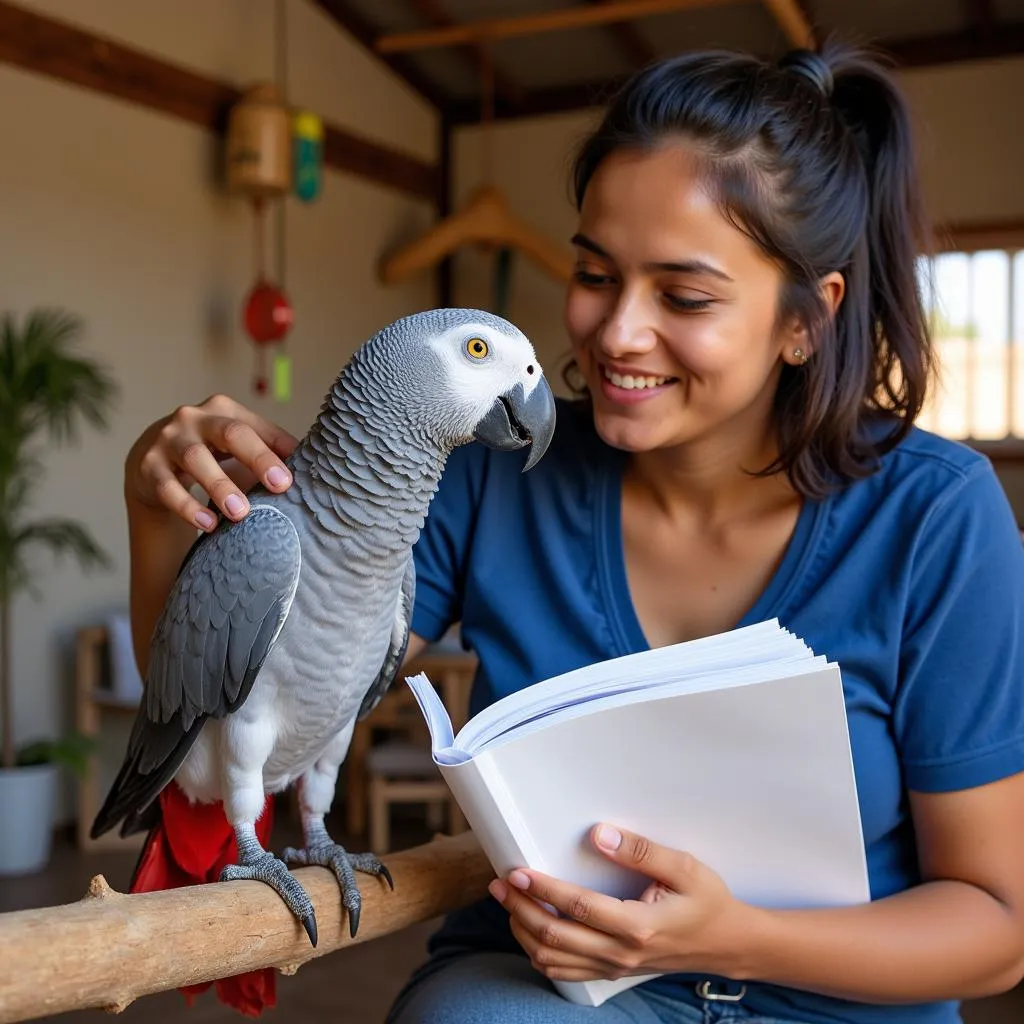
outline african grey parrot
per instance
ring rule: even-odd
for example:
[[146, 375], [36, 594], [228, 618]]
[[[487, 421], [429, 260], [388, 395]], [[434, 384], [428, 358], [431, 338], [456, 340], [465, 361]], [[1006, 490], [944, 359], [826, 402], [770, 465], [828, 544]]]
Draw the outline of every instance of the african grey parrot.
[[[125, 819], [121, 834], [152, 828], [147, 856], [171, 862], [152, 872], [159, 888], [214, 878], [218, 856], [222, 879], [259, 879], [276, 889], [316, 945], [317, 929], [312, 903], [283, 862], [264, 850], [256, 831], [271, 795], [299, 781], [304, 848], [282, 853], [292, 863], [329, 866], [340, 882], [353, 936], [358, 926], [361, 901], [352, 868], [391, 877], [372, 854], [352, 855], [334, 843], [323, 825], [356, 722], [376, 705], [395, 677], [406, 650], [415, 583], [412, 551], [450, 452], [473, 439], [505, 452], [531, 445], [523, 471], [538, 463], [552, 437], [555, 415], [553, 396], [528, 339], [509, 322], [480, 310], [442, 309], [406, 316], [377, 333], [358, 350], [335, 381], [314, 424], [287, 461], [295, 481], [284, 495], [253, 488], [250, 514], [199, 537], [186, 558], [154, 632], [142, 701], [118, 776], [90, 831], [95, 838]], [[223, 803], [221, 846], [201, 841], [199, 818]]]

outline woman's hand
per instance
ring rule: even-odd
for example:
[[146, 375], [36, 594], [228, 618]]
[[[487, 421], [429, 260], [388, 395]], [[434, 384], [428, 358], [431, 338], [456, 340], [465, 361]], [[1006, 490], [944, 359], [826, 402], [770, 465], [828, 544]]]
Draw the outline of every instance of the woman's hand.
[[734, 898], [721, 878], [707, 866], [688, 855], [605, 825], [595, 828], [591, 837], [596, 848], [611, 861], [650, 877], [653, 882], [637, 901], [619, 900], [521, 868], [491, 884], [490, 893], [509, 911], [513, 934], [528, 953], [535, 968], [552, 980], [579, 981], [651, 973], [700, 972], [741, 979], [744, 942], [749, 941], [754, 908]]
[[131, 507], [172, 512], [190, 525], [210, 532], [216, 525], [217, 516], [192, 496], [187, 489], [197, 482], [222, 512], [232, 520], [242, 519], [250, 508], [244, 494], [259, 480], [271, 491], [282, 492], [291, 484], [291, 475], [282, 462], [296, 446], [298, 440], [281, 427], [271, 423], [226, 396], [216, 395], [196, 406], [184, 406], [149, 426], [132, 446], [125, 463], [125, 498]]

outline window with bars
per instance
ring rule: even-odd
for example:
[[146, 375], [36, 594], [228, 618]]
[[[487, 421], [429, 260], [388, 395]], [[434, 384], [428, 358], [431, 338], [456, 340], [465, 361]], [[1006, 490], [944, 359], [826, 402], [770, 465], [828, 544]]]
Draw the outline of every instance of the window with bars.
[[919, 260], [920, 281], [932, 327], [939, 370], [934, 388], [918, 422], [925, 429], [973, 444], [1024, 440], [1024, 247], [1011, 247], [945, 252]]

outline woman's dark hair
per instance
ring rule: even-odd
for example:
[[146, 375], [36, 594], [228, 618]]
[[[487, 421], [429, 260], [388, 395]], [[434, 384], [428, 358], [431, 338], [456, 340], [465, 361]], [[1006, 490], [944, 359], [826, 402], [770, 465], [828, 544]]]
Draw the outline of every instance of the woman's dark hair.
[[[694, 147], [707, 182], [725, 214], [775, 261], [786, 278], [778, 309], [779, 323], [798, 318], [807, 328], [811, 359], [801, 367], [784, 366], [774, 406], [780, 456], [761, 473], [786, 472], [795, 488], [806, 497], [820, 497], [834, 486], [871, 474], [879, 456], [904, 438], [922, 407], [934, 360], [918, 283], [916, 258], [926, 250], [927, 230], [921, 206], [907, 104], [883, 65], [867, 52], [830, 40], [816, 53], [797, 51], [775, 65], [747, 55], [717, 52], [686, 54], [638, 71], [613, 100], [601, 124], [581, 145], [572, 170], [577, 209], [601, 160], [619, 148], [651, 148], [676, 138]], [[833, 270], [845, 275], [845, 296], [833, 319], [825, 305], [817, 282]]]

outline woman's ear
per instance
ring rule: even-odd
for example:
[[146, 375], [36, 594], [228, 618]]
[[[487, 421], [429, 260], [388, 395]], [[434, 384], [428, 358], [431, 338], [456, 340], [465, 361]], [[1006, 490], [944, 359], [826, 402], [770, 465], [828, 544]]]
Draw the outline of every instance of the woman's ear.
[[809, 334], [803, 321], [795, 320], [785, 332], [784, 342], [781, 353], [782, 360], [790, 365], [797, 366], [805, 364], [812, 354], [810, 346]]
[[838, 272], [832, 272], [821, 279], [819, 283], [820, 294], [831, 317], [835, 316], [845, 294], [845, 280], [842, 274]]
[[[782, 358], [788, 365], [799, 366], [805, 364], [813, 354], [809, 332], [804, 322], [794, 318], [785, 331], [783, 339]], [[845, 293], [845, 280], [840, 272], [833, 272], [822, 278], [819, 283], [820, 294], [830, 318], [834, 318]]]

